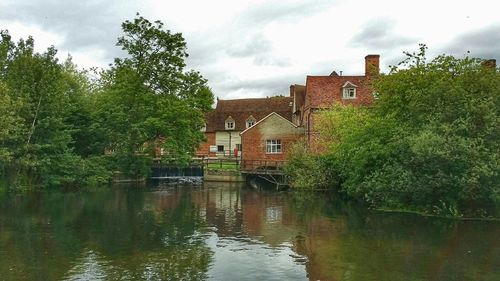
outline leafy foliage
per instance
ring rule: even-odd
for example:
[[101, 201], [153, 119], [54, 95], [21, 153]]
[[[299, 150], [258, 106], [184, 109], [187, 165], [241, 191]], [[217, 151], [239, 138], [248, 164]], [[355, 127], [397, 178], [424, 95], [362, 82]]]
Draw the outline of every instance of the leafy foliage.
[[297, 142], [290, 148], [287, 161], [284, 167], [284, 171], [288, 179], [289, 184], [294, 188], [304, 190], [325, 188], [328, 182], [327, 177], [326, 168], [321, 161], [320, 157], [310, 153], [305, 142]]
[[94, 103], [96, 110], [94, 127], [103, 137], [101, 149], [110, 151], [119, 170], [130, 176], [140, 177], [148, 174], [152, 159], [159, 149], [163, 149], [165, 160], [180, 161], [188, 161], [198, 144], [204, 137], [200, 130], [204, 123], [204, 112], [210, 109], [213, 101], [213, 94], [199, 73], [192, 71], [184, 72], [186, 53], [186, 44], [180, 33], [173, 34], [162, 29], [163, 24], [159, 21], [152, 23], [139, 15], [134, 21], [125, 21], [122, 25], [125, 35], [119, 38], [117, 44], [130, 54], [127, 58], [117, 59], [111, 69], [102, 74], [101, 88], [96, 95]]
[[500, 203], [500, 98], [500, 76], [496, 69], [485, 67], [480, 59], [468, 58], [459, 59], [443, 55], [427, 63], [425, 55], [426, 46], [422, 45], [419, 53], [407, 53], [407, 59], [385, 76], [381, 76], [375, 84], [380, 97], [372, 108], [337, 107], [321, 114], [321, 137], [328, 145], [328, 157], [337, 164], [331, 166], [342, 178], [344, 191], [377, 207], [402, 208], [455, 216], [469, 215], [476, 216], [497, 215]]
[[58, 62], [56, 49], [52, 46], [42, 53], [35, 52], [33, 37], [14, 43], [7, 31], [0, 31], [0, 174], [3, 184], [11, 189], [24, 189], [34, 187], [97, 185], [107, 182], [116, 170], [129, 176], [142, 177], [149, 173], [152, 159], [162, 147], [166, 158], [177, 161], [189, 159], [200, 141], [205, 137], [199, 130], [203, 125], [204, 112], [210, 110], [214, 97], [204, 78], [197, 71], [185, 71], [186, 44], [181, 34], [164, 30], [161, 22], [152, 23], [139, 15], [136, 19], [122, 23], [124, 34], [116, 44], [129, 53], [127, 58], [117, 58], [108, 70], [100, 71], [98, 79], [91, 79], [89, 71], [78, 69], [70, 57], [64, 62]]

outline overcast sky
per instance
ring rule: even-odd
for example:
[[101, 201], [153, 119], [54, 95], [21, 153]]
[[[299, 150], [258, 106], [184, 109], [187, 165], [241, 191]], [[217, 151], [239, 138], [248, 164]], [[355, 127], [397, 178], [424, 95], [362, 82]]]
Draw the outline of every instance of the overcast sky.
[[116, 57], [125, 56], [115, 43], [121, 32], [120, 24], [125, 20], [134, 18], [137, 11], [151, 21], [159, 19], [173, 32], [181, 32], [187, 41], [189, 57], [188, 68], [198, 70], [207, 79], [216, 96], [226, 99], [233, 98], [262, 97], [288, 93], [290, 84], [304, 84], [307, 75], [329, 75], [333, 70], [342, 71], [346, 75], [362, 75], [364, 71], [364, 56], [368, 54], [381, 54], [381, 72], [388, 72], [388, 66], [395, 64], [403, 58], [403, 51], [417, 51], [419, 42], [428, 44], [430, 56], [445, 53], [462, 57], [470, 50], [470, 56], [500, 59], [500, 16], [496, 0], [454, 1], [443, 0], [397, 1], [384, 0], [372, 1], [335, 0], [277, 0], [273, 1], [257, 0], [148, 0], [142, 1], [120, 0], [89, 0], [85, 1], [53, 0], [0, 0], [0, 29], [7, 29], [16, 40], [32, 35], [40, 52], [52, 44], [59, 50], [59, 58], [64, 59], [69, 53], [80, 67], [106, 67]]

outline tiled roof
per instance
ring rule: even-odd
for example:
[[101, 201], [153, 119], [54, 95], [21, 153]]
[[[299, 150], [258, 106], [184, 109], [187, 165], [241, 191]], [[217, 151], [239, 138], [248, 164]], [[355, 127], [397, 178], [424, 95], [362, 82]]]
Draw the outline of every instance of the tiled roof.
[[251, 115], [255, 118], [257, 122], [271, 113], [275, 112], [290, 121], [292, 120], [292, 97], [278, 97], [245, 99], [223, 100], [218, 100], [215, 110], [206, 115], [207, 123], [206, 131], [209, 132], [220, 131], [225, 130], [225, 120], [230, 117], [235, 120], [235, 127], [234, 131], [242, 131], [246, 129], [246, 121]]

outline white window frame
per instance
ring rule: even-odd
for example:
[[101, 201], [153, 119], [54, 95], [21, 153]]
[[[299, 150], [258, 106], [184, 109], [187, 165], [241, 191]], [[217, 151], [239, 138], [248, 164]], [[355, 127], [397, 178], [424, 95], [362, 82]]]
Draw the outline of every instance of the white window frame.
[[225, 129], [228, 130], [234, 130], [235, 128], [235, 121], [230, 115], [227, 119], [226, 117], [225, 124]]
[[281, 154], [282, 152], [282, 144], [280, 139], [268, 139], [270, 140], [266, 140], [266, 154]]
[[356, 88], [352, 87], [345, 87], [347, 88], [343, 88], [343, 99], [356, 99]]
[[253, 126], [254, 124], [255, 126], [256, 120], [252, 115], [250, 117], [246, 119], [246, 128], [249, 128]]
[[247, 125], [246, 128], [249, 128], [256, 124], [255, 120], [247, 120], [246, 125]]

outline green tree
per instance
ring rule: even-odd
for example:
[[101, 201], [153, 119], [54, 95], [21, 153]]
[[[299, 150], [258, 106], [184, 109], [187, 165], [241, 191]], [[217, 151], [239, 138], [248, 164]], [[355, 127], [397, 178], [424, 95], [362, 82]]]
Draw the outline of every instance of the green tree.
[[371, 109], [339, 108], [325, 112], [322, 116], [323, 128], [322, 135], [329, 144], [329, 156], [335, 160], [337, 172], [342, 178], [344, 191], [377, 207], [402, 208], [455, 216], [466, 215], [480, 216], [487, 215], [498, 215], [500, 200], [500, 96], [500, 76], [496, 68], [486, 67], [481, 59], [469, 58], [458, 59], [451, 56], [441, 55], [427, 63], [425, 55], [426, 48], [423, 44], [418, 53], [406, 53], [408, 58], [386, 75], [381, 76], [375, 84], [380, 97]]
[[34, 52], [34, 40], [30, 37], [25, 40], [21, 39], [17, 44], [13, 43], [7, 31], [1, 31], [0, 64], [2, 68], [0, 74], [0, 99], [2, 100], [1, 113], [2, 132], [0, 132], [2, 177], [10, 188], [22, 188], [42, 186], [72, 186], [86, 181], [88, 175], [94, 183], [96, 178], [91, 170], [98, 167], [85, 161], [80, 155], [89, 156], [85, 152], [80, 150], [83, 138], [82, 131], [88, 132], [87, 107], [85, 103], [87, 87], [83, 74], [78, 72], [69, 58], [63, 65], [57, 60], [55, 47], [50, 47], [43, 53]]
[[322, 165], [321, 159], [318, 155], [314, 155], [308, 150], [306, 142], [298, 142], [293, 144], [288, 153], [286, 165], [284, 167], [284, 171], [288, 179], [288, 183], [295, 189], [301, 189], [305, 190], [310, 189], [316, 189], [325, 188], [328, 184], [326, 172], [326, 167]]
[[147, 174], [155, 151], [162, 148], [165, 153], [164, 158], [181, 162], [189, 159], [200, 141], [204, 138], [200, 130], [204, 123], [204, 112], [210, 110], [213, 100], [213, 94], [207, 85], [207, 81], [196, 71], [184, 71], [185, 61], [187, 57], [185, 41], [180, 33], [173, 33], [163, 29], [163, 23], [157, 21], [153, 23], [138, 15], [133, 21], [125, 21], [122, 25], [124, 35], [118, 39], [117, 45], [128, 53], [128, 57], [116, 59], [110, 70], [103, 72], [99, 90], [94, 101], [96, 108], [94, 130], [102, 136], [101, 149], [111, 151], [118, 169], [130, 176], [140, 177]]

